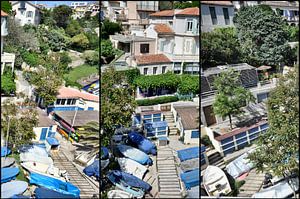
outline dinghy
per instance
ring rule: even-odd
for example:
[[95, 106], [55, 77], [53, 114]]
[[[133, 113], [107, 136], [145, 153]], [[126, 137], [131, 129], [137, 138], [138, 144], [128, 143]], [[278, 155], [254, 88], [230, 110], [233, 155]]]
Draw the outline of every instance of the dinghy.
[[24, 145], [19, 148], [19, 152], [22, 153], [26, 152], [34, 154], [39, 156], [43, 156], [48, 157], [48, 154], [46, 150], [46, 147], [41, 145]]
[[144, 166], [135, 161], [128, 158], [118, 158], [118, 162], [122, 171], [133, 175], [139, 178], [139, 179], [143, 179], [143, 177], [145, 173], [147, 170], [148, 169]]
[[95, 176], [97, 180], [100, 178], [99, 165], [99, 159], [96, 160], [90, 165], [86, 167], [83, 171], [87, 176], [92, 177], [90, 176]]
[[116, 186], [124, 191], [129, 193], [133, 195], [133, 197], [139, 197], [137, 198], [143, 197], [145, 192], [149, 192], [152, 188], [149, 184], [130, 174], [120, 171], [116, 170], [112, 170], [107, 174], [107, 178]]
[[156, 147], [150, 140], [139, 134], [134, 132], [132, 132], [128, 134], [128, 138], [129, 142], [138, 147], [139, 149], [147, 154], [149, 154], [156, 155], [157, 153]]
[[15, 159], [14, 158], [6, 157], [1, 157], [1, 168], [9, 167], [15, 163]]
[[72, 184], [68, 182], [66, 182], [50, 177], [36, 173], [31, 173], [29, 179], [30, 177], [30, 184], [35, 184], [35, 185], [47, 188], [61, 193], [66, 194], [74, 195], [75, 197], [79, 198], [80, 194], [80, 190], [75, 186]]
[[118, 145], [117, 147], [119, 150], [124, 156], [136, 161], [141, 164], [146, 164], [151, 166], [153, 163], [151, 159], [150, 159], [148, 155], [141, 151], [133, 147], [125, 145]]
[[23, 181], [13, 181], [9, 182], [6, 183], [2, 184], [1, 185], [1, 198], [10, 198], [16, 195], [21, 194], [25, 192], [28, 186], [28, 183]]
[[38, 155], [28, 152], [23, 152], [25, 153], [20, 153], [20, 161], [23, 162], [36, 162], [44, 164], [51, 165], [53, 164], [53, 161], [51, 157], [46, 156], [42, 156]]
[[1, 147], [1, 157], [3, 157], [9, 155], [11, 152], [11, 150], [7, 147]]
[[209, 165], [204, 172], [203, 177], [203, 184], [205, 189], [209, 196], [218, 196], [219, 194], [223, 194], [227, 195], [230, 191], [231, 193], [231, 188], [228, 180], [224, 172], [219, 168], [215, 166]]
[[15, 179], [19, 172], [19, 168], [17, 167], [11, 167], [7, 168], [1, 168], [1, 183], [9, 182], [10, 181], [14, 179]]
[[49, 166], [49, 165], [36, 162], [24, 162], [20, 165], [25, 169], [31, 173], [36, 173], [40, 174], [57, 179], [61, 180], [66, 181], [66, 171], [61, 171], [59, 168], [55, 167], [52, 165]]
[[110, 198], [133, 198], [133, 195], [124, 191], [120, 190], [112, 190], [108, 192], [107, 197]]
[[35, 197], [36, 199], [53, 198], [57, 199], [58, 198], [78, 198], [73, 195], [69, 194], [65, 194], [42, 187], [39, 187], [35, 189], [34, 194], [35, 192]]

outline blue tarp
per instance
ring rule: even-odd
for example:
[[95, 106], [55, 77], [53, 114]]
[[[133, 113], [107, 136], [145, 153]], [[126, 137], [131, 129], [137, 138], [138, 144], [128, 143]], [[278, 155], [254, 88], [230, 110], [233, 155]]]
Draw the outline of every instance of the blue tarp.
[[78, 198], [73, 195], [67, 194], [63, 194], [59, 192], [58, 192], [42, 187], [38, 188], [36, 188], [34, 192], [35, 192], [35, 198], [39, 199], [48, 198]]
[[51, 137], [47, 137], [49, 138], [46, 138], [46, 140], [51, 146], [58, 145], [59, 145], [59, 141], [55, 138]]
[[107, 176], [111, 182], [121, 184], [126, 184], [132, 187], [140, 188], [146, 191], [150, 192], [151, 188], [152, 189], [151, 185], [150, 185], [147, 183], [138, 178], [137, 177], [127, 173], [119, 171], [120, 170], [113, 170], [109, 172]]
[[179, 159], [182, 161], [183, 161], [195, 158], [199, 158], [199, 147], [193, 147], [191, 148], [180, 150], [177, 151]]
[[15, 195], [10, 198], [12, 199], [18, 199], [19, 198], [28, 199], [32, 198], [30, 196], [16, 195]]
[[8, 168], [1, 168], [1, 183], [8, 182], [14, 179], [15, 179], [19, 172], [19, 168], [17, 167], [10, 167]]
[[3, 157], [11, 153], [11, 150], [9, 148], [5, 147], [1, 147], [1, 157]]
[[139, 148], [139, 149], [148, 154], [151, 153], [152, 155], [156, 155], [157, 153], [156, 146], [149, 140], [143, 136], [138, 133], [134, 132], [132, 132], [128, 134], [128, 138], [130, 142], [131, 143]]
[[98, 180], [100, 176], [99, 161], [100, 160], [95, 160], [92, 164], [86, 167], [83, 171], [87, 176], [95, 176]]
[[200, 173], [199, 169], [196, 169], [194, 170], [180, 174], [180, 176], [186, 187], [186, 189], [191, 189], [191, 187], [198, 186], [200, 181], [199, 180], [199, 171]]
[[108, 159], [109, 157], [109, 150], [105, 147], [101, 147], [101, 159], [103, 160], [104, 159]]
[[151, 124], [152, 129], [153, 128], [166, 127], [168, 126], [166, 121], [160, 121], [156, 122], [152, 122], [147, 124]]
[[75, 197], [79, 197], [80, 195], [80, 191], [77, 187], [72, 184], [68, 182], [64, 182], [60, 180], [42, 175], [35, 173], [31, 173], [30, 178], [30, 184], [34, 184], [40, 186], [45, 187], [52, 190], [65, 194], [71, 194], [75, 196]]

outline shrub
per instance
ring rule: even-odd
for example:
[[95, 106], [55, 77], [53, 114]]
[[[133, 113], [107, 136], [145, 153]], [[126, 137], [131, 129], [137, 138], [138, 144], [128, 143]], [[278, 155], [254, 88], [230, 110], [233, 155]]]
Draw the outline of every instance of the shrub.
[[201, 138], [201, 143], [205, 145], [205, 146], [212, 147], [213, 147], [212, 142], [210, 140], [208, 135], [206, 135]]
[[88, 50], [84, 52], [83, 55], [84, 60], [85, 58], [85, 63], [89, 64], [90, 65], [99, 65], [99, 52], [90, 50]]
[[161, 104], [165, 103], [174, 102], [179, 100], [177, 96], [165, 96], [161, 97], [158, 97], [153, 99], [149, 99], [137, 100], [136, 101], [139, 107], [140, 106], [147, 106]]
[[181, 77], [181, 81], [178, 86], [178, 90], [180, 94], [198, 94], [200, 93], [199, 86], [199, 76], [183, 75]]
[[32, 67], [37, 67], [40, 63], [41, 65], [42, 60], [38, 54], [33, 52], [24, 51], [24, 54], [23, 52], [22, 57], [25, 62]]
[[150, 76], [144, 76], [146, 75], [138, 76], [134, 81], [134, 85], [137, 86], [142, 89], [146, 89], [153, 88], [151, 89], [160, 88], [165, 88], [172, 89], [177, 88], [177, 87], [180, 82], [180, 80], [176, 74], [170, 73], [169, 72], [167, 73], [158, 75]]
[[12, 93], [15, 93], [16, 89], [16, 85], [14, 81], [14, 76], [12, 72], [8, 71], [6, 72], [2, 75], [1, 76], [1, 93], [4, 93], [2, 94], [8, 95]]
[[71, 44], [72, 42], [71, 46], [73, 49], [74, 50], [81, 52], [85, 50], [85, 48], [86, 50], [89, 44], [89, 41], [87, 37], [84, 33], [79, 33], [81, 34], [75, 35], [75, 36], [71, 38]]

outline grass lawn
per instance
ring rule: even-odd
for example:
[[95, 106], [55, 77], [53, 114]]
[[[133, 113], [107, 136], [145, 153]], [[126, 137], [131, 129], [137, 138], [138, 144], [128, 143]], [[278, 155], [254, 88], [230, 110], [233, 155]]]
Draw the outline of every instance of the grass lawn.
[[68, 74], [64, 75], [64, 78], [68, 78], [71, 82], [75, 82], [80, 79], [84, 77], [86, 77], [90, 75], [95, 73], [98, 74], [98, 71], [96, 67], [94, 66], [92, 66], [85, 64], [83, 65], [82, 65], [72, 69]]

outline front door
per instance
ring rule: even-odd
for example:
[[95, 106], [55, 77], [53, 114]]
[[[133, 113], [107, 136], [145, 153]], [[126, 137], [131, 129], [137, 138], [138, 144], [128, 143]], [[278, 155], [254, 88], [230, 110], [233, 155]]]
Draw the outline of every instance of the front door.
[[216, 119], [214, 114], [213, 112], [213, 108], [210, 104], [210, 106], [203, 107], [203, 111], [204, 111], [205, 118], [207, 125], [208, 126], [212, 125], [216, 123]]
[[42, 128], [41, 137], [40, 135], [40, 140], [45, 140], [46, 138], [48, 128]]

